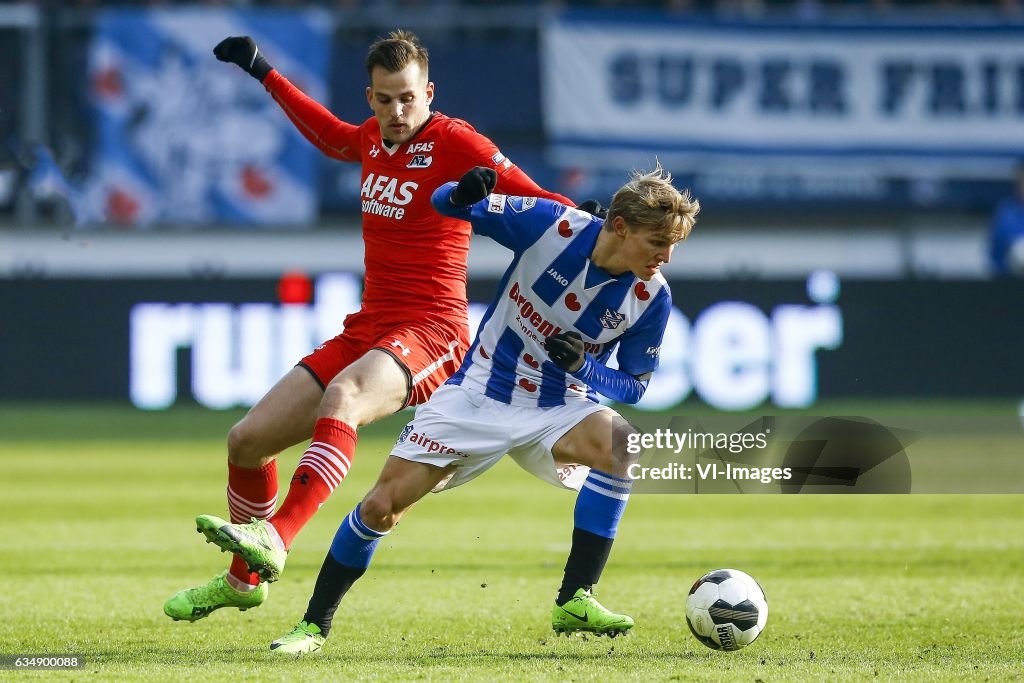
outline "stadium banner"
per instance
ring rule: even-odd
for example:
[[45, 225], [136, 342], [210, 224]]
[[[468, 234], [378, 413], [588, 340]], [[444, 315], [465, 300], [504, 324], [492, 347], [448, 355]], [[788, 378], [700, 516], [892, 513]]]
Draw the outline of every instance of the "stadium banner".
[[[931, 398], [1024, 398], [1020, 339], [1024, 339], [1024, 281], [839, 280], [828, 273], [817, 273], [805, 281], [673, 280], [674, 305], [660, 353], [661, 364], [639, 408], [653, 411], [667, 411], [690, 399], [728, 412], [762, 407], [809, 408], [822, 399]], [[140, 408], [158, 410], [183, 402], [219, 409], [252, 405], [276, 380], [321, 341], [340, 332], [344, 317], [359, 307], [362, 279], [351, 273], [325, 273], [311, 280], [300, 274], [254, 279], [171, 278], [114, 280], [25, 278], [0, 280], [0, 314], [6, 334], [0, 336], [0, 400], [129, 401]], [[477, 325], [497, 285], [495, 280], [470, 280], [471, 325]]]
[[211, 48], [228, 35], [250, 35], [297, 86], [316, 99], [325, 100], [331, 32], [327, 14], [315, 11], [236, 11], [203, 8], [101, 9], [89, 53], [88, 76], [95, 136], [90, 175], [81, 203], [85, 222], [105, 222], [135, 226], [157, 223], [198, 224], [207, 222], [280, 225], [307, 224], [318, 216], [318, 153], [302, 137], [263, 88], [235, 66], [216, 61]]
[[863, 173], [899, 175], [951, 175], [967, 178], [1009, 177], [1013, 161], [1024, 153], [1024, 25], [837, 24], [710, 23], [663, 15], [574, 11], [555, 16], [544, 25], [542, 40], [542, 87], [545, 125], [562, 163], [581, 165], [646, 165], [657, 155], [677, 172], [732, 168], [737, 174], [767, 167], [775, 174], [830, 172], [823, 184], [845, 176], [854, 185], [870, 182]]

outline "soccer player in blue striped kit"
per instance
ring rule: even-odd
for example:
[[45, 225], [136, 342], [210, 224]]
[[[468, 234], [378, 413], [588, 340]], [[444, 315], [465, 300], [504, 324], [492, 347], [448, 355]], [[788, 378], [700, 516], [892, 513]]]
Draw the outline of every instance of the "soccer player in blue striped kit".
[[[507, 454], [536, 477], [560, 487], [578, 490], [571, 550], [552, 612], [552, 627], [559, 633], [586, 632], [614, 636], [633, 628], [633, 618], [609, 611], [592, 594], [608, 558], [631, 488], [625, 442], [633, 428], [615, 411], [596, 402], [598, 394], [626, 404], [639, 401], [655, 368], [671, 306], [670, 289], [658, 269], [669, 261], [675, 244], [689, 236], [700, 204], [671, 185], [671, 176], [659, 166], [649, 173], [637, 173], [614, 195], [605, 220], [548, 199], [491, 194], [496, 178], [492, 169], [479, 166], [436, 190], [431, 201], [439, 213], [469, 220], [475, 232], [491, 237], [515, 253], [461, 368], [423, 405], [403, 431], [372, 490], [342, 522], [322, 567], [304, 618], [292, 631], [270, 645], [273, 652], [302, 655], [322, 648], [340, 600], [369, 565], [376, 546], [414, 503], [429, 492], [453, 488], [477, 477]], [[618, 369], [605, 364], [615, 349]]]

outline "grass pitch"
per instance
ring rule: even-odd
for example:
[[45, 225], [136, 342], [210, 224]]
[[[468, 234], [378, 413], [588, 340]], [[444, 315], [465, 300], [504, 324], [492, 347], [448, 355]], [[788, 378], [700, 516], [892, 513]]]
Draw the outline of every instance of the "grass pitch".
[[[186, 409], [151, 415], [113, 407], [28, 409], [1, 407], [0, 416], [1, 501], [0, 596], [0, 654], [85, 654], [84, 670], [35, 674], [0, 672], [0, 679], [115, 680], [714, 680], [1020, 680], [1024, 655], [1020, 606], [1024, 601], [1024, 501], [1020, 496], [633, 496], [598, 594], [605, 604], [636, 617], [633, 635], [615, 640], [554, 638], [548, 613], [568, 549], [574, 496], [534, 480], [507, 461], [467, 487], [425, 499], [380, 546], [371, 569], [343, 603], [327, 646], [319, 654], [296, 661], [271, 656], [267, 644], [299, 620], [336, 525], [370, 485], [407, 415], [363, 431], [354, 472], [297, 539], [284, 576], [263, 607], [244, 613], [225, 609], [195, 624], [173, 623], [162, 614], [162, 602], [176, 590], [206, 580], [227, 566], [227, 557], [205, 543], [191, 523], [197, 512], [224, 513], [224, 434], [237, 415]], [[688, 587], [704, 571], [736, 567], [753, 575], [765, 589], [771, 609], [766, 632], [753, 645], [737, 653], [710, 652], [689, 635], [681, 610]], [[279, 476], [285, 483], [301, 451], [297, 448], [281, 456]]]

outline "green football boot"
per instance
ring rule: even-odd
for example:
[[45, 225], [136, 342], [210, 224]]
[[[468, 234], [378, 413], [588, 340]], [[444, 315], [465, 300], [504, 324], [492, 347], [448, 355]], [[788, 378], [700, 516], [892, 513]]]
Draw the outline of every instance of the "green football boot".
[[235, 589], [226, 581], [227, 570], [204, 585], [179, 591], [164, 603], [164, 613], [174, 620], [194, 622], [204, 618], [214, 611], [223, 607], [235, 607], [241, 611], [260, 606], [268, 597], [269, 589], [267, 583], [262, 583], [250, 592], [242, 592]]
[[223, 550], [232, 552], [240, 557], [247, 563], [249, 571], [257, 573], [264, 582], [272, 582], [277, 580], [284, 568], [287, 552], [281, 539], [276, 530], [266, 520], [253, 518], [249, 524], [233, 524], [212, 515], [201, 515], [196, 518], [197, 531], [205, 535], [208, 542], [212, 542]]
[[325, 642], [326, 637], [322, 635], [319, 626], [301, 620], [292, 631], [271, 643], [270, 648], [273, 653], [296, 656], [313, 653], [321, 649]]
[[552, 611], [552, 628], [558, 634], [591, 633], [601, 636], [606, 635], [613, 637], [627, 633], [634, 625], [633, 619], [626, 615], [612, 613], [597, 601], [590, 590], [580, 588], [568, 602], [561, 606], [555, 604]]

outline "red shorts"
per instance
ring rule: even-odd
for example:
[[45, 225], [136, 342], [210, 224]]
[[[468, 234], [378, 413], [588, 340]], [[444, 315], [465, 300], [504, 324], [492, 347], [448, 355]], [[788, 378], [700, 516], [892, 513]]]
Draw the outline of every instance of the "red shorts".
[[318, 346], [314, 351], [301, 360], [298, 364], [309, 370], [323, 387], [349, 365], [373, 349], [379, 349], [389, 353], [406, 372], [409, 384], [405, 406], [425, 403], [435, 389], [445, 382], [459, 367], [469, 345], [469, 332], [467, 323], [461, 319], [428, 313], [411, 322], [382, 321], [380, 316], [371, 311], [361, 310], [344, 318], [344, 332]]

